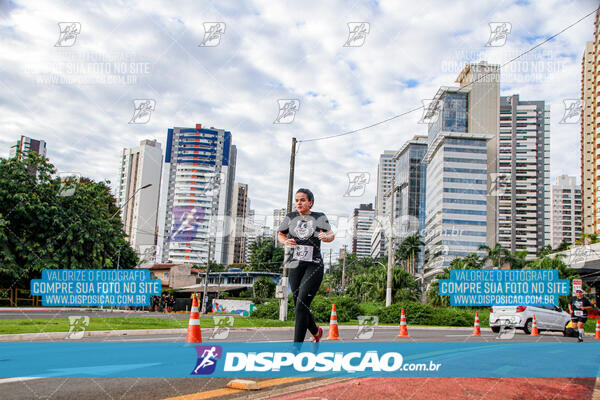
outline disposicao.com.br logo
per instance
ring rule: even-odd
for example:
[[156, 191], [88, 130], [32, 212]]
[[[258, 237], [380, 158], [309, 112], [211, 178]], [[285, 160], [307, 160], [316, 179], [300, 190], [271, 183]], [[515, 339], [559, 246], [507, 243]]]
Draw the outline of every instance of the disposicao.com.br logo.
[[[416, 371], [431, 372], [438, 371], [442, 364], [431, 361], [423, 363], [405, 363], [402, 355], [397, 352], [381, 352], [374, 350], [363, 352], [358, 351], [344, 352], [335, 352], [331, 351], [317, 352], [272, 352], [268, 351], [260, 352], [224, 352], [223, 372], [284, 372], [293, 374], [310, 372], [323, 373], [340, 373], [345, 374], [359, 372], [363, 373], [380, 372], [412, 372]], [[197, 346], [198, 361], [192, 375], [211, 374], [215, 371], [216, 358], [222, 358], [221, 346]]]

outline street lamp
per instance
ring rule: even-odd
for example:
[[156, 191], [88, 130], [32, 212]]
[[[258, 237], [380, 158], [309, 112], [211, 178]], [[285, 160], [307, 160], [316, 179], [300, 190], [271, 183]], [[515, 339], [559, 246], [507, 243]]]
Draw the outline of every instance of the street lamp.
[[147, 184], [137, 189], [129, 198], [124, 204], [120, 206], [117, 210], [110, 218], [111, 219], [117, 215], [120, 210], [128, 204], [128, 203], [140, 190], [145, 189], [152, 186], [152, 184]]
[[396, 187], [391, 189], [388, 193], [388, 197], [390, 198], [390, 229], [388, 241], [388, 262], [387, 277], [386, 300], [386, 307], [390, 306], [392, 302], [392, 274], [393, 252], [393, 243], [394, 211], [394, 196], [395, 192], [400, 188]]

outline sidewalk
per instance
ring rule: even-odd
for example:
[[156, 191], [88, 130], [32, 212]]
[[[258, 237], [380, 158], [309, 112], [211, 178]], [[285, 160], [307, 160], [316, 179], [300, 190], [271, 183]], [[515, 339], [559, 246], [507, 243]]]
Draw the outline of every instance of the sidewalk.
[[474, 399], [506, 399], [551, 400], [596, 399], [600, 388], [594, 389], [596, 382], [596, 378], [363, 378], [349, 380], [309, 389], [286, 394], [274, 392], [269, 398], [278, 400], [315, 399], [361, 399], [380, 400], [398, 398], [408, 398], [412, 400], [451, 400]]

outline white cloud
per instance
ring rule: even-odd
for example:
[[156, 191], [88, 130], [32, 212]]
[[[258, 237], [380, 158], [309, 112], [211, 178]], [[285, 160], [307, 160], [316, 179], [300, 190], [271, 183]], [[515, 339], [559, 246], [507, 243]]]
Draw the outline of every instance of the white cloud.
[[[193, 2], [168, 6], [159, 1], [85, 3], [50, 1], [31, 5], [19, 3], [0, 12], [0, 110], [0, 149], [7, 156], [9, 144], [23, 134], [48, 141], [48, 156], [60, 171], [77, 171], [94, 178], [115, 181], [121, 148], [135, 146], [143, 138], [154, 138], [164, 143], [168, 127], [203, 125], [230, 130], [238, 149], [237, 181], [248, 183], [253, 208], [260, 214], [271, 215], [272, 209], [286, 205], [291, 136], [303, 139], [335, 134], [365, 126], [421, 105], [421, 99], [431, 98], [439, 86], [452, 85], [464, 62], [483, 59], [500, 64], [596, 8], [594, 1], [500, 2], [463, 2], [413, 3], [381, 2], [357, 3], [352, 6], [339, 2], [308, 6], [304, 4], [257, 1], [245, 5]], [[427, 132], [418, 122], [420, 111], [360, 133], [324, 141], [300, 143], [295, 186], [311, 186], [317, 197], [317, 208], [333, 215], [348, 216], [359, 203], [374, 202], [377, 161], [384, 149], [398, 149], [409, 137]], [[507, 81], [502, 84], [502, 95], [519, 93], [524, 100], [545, 100], [552, 108], [552, 175], [579, 175], [579, 125], [559, 125], [564, 99], [580, 96], [580, 60], [585, 42], [592, 39], [593, 18], [589, 18], [542, 47], [560, 69], [536, 79], [524, 71], [522, 82]], [[117, 77], [135, 80], [129, 84], [104, 82], [109, 74], [91, 71], [100, 57], [100, 62], [135, 63], [133, 73], [116, 72]], [[372, 179], [363, 198], [342, 197], [348, 185], [347, 172], [368, 171]], [[489, 36], [488, 22], [511, 21], [512, 32], [503, 48], [484, 48]], [[156, 109], [147, 125], [127, 124], [133, 113], [132, 99], [155, 98]], [[299, 98], [301, 108], [292, 124], [276, 125], [277, 99]], [[81, 22], [81, 32], [74, 47], [53, 47], [58, 38], [58, 22]], [[227, 29], [218, 47], [198, 47], [204, 36], [203, 22], [225, 22]], [[347, 22], [368, 22], [371, 28], [362, 47], [342, 47], [348, 36]], [[80, 81], [73, 83], [50, 83], [51, 76]]]

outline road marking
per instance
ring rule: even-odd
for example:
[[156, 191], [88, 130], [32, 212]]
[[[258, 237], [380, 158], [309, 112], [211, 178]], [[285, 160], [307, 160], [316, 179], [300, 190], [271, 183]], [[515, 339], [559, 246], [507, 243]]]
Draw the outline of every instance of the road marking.
[[[449, 335], [443, 335], [446, 337], [467, 337], [474, 336], [471, 334], [453, 334]], [[482, 333], [481, 337], [493, 337], [496, 335], [483, 335]]]
[[0, 379], [0, 384], [11, 383], [25, 381], [39, 379], [44, 379], [44, 377], [18, 377], [16, 378], [10, 378]]
[[[242, 392], [247, 392], [239, 389], [223, 388], [203, 392], [195, 393], [181, 396], [173, 397], [163, 400], [196, 400], [209, 399], [213, 398]], [[304, 380], [311, 379], [304, 377], [285, 377], [283, 378], [278, 378], [257, 382], [260, 389], [283, 384], [296, 382]]]

